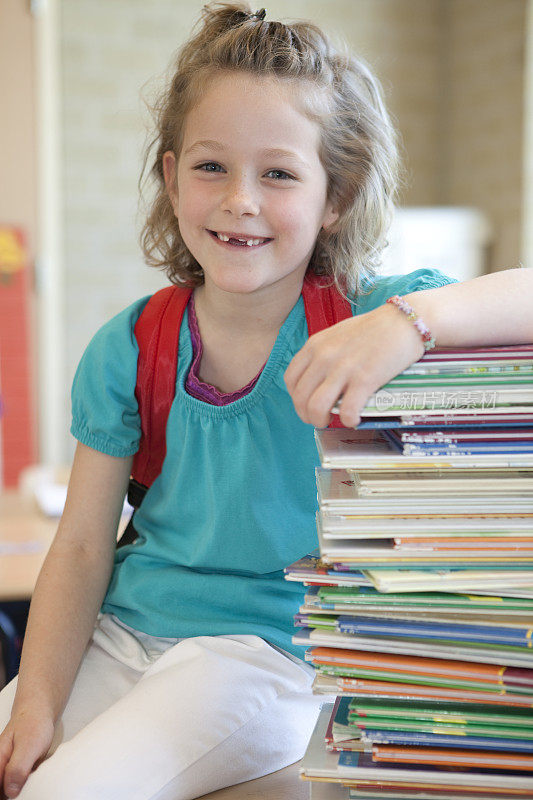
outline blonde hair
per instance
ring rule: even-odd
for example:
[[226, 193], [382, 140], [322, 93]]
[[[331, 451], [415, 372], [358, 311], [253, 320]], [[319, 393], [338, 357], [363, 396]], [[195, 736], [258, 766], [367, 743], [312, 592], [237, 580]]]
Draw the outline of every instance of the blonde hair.
[[149, 174], [155, 179], [156, 192], [141, 234], [141, 244], [148, 264], [165, 269], [171, 282], [196, 286], [203, 283], [203, 270], [184, 243], [164, 183], [162, 160], [164, 152], [171, 150], [179, 155], [186, 115], [199, 99], [207, 82], [220, 70], [238, 71], [296, 81], [307, 81], [316, 91], [303, 93], [304, 110], [321, 128], [320, 158], [328, 177], [328, 197], [340, 216], [330, 231], [320, 231], [308, 268], [319, 274], [332, 276], [341, 291], [356, 292], [363, 280], [375, 274], [390, 222], [397, 183], [398, 156], [396, 134], [384, 105], [380, 85], [364, 62], [346, 52], [338, 52], [323, 32], [315, 25], [302, 21], [289, 24], [264, 19], [264, 9], [254, 13], [245, 3], [210, 3], [203, 8], [198, 30], [178, 52], [173, 79], [152, 108], [156, 133], [146, 151], [141, 182], [153, 148], [158, 148]]

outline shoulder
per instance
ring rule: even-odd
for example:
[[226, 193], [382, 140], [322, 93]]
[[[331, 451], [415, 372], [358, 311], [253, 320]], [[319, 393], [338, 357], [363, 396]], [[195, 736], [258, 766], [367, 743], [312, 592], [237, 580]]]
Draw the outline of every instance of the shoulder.
[[115, 350], [132, 347], [136, 348], [135, 335], [135, 326], [140, 316], [152, 296], [148, 295], [136, 301], [104, 323], [91, 339], [87, 348], [85, 354], [109, 347]]
[[384, 304], [389, 297], [396, 294], [408, 294], [412, 292], [441, 287], [456, 281], [436, 269], [424, 268], [402, 275], [378, 276], [368, 280], [364, 283], [360, 292], [355, 298], [354, 305], [354, 314], [361, 314], [372, 310]]
[[150, 296], [136, 301], [105, 323], [91, 339], [78, 365], [72, 387], [72, 422], [71, 431], [78, 440], [92, 448], [112, 456], [127, 456], [136, 452], [140, 435], [140, 425], [135, 391], [137, 372], [138, 348], [135, 337], [135, 325]]
[[[99, 329], [91, 341], [90, 347], [102, 343], [114, 343], [118, 346], [126, 346], [131, 345], [138, 350], [137, 339], [141, 340], [163, 319], [173, 321], [177, 315], [181, 316], [191, 294], [191, 289], [170, 285], [136, 301], [113, 317]], [[140, 327], [136, 325], [142, 315], [142, 323]]]

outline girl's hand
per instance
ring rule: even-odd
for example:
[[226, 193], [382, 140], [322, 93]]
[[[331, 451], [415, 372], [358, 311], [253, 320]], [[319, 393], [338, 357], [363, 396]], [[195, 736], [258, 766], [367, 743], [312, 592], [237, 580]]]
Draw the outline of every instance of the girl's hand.
[[370, 312], [347, 319], [312, 336], [305, 345], [293, 358], [285, 374], [285, 381], [297, 412], [303, 421], [318, 427], [325, 427], [330, 423], [330, 411], [341, 396], [340, 421], [347, 427], [356, 426], [360, 420], [360, 414], [370, 395], [425, 354], [420, 335], [407, 318], [396, 308], [390, 305], [384, 305]]
[[21, 712], [14, 714], [0, 736], [0, 784], [7, 798], [14, 798], [19, 794], [30, 773], [46, 755], [51, 745], [55, 727], [52, 719], [44, 715], [36, 709]]

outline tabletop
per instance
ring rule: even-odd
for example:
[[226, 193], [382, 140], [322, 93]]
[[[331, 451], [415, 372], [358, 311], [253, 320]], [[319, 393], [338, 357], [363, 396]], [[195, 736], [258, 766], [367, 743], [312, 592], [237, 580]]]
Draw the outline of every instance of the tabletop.
[[0, 495], [0, 601], [29, 599], [32, 594], [40, 569], [57, 528], [58, 520], [47, 517], [39, 511], [33, 499], [24, 497], [15, 491], [2, 491]]
[[300, 761], [283, 769], [260, 778], [218, 790], [203, 796], [197, 800], [308, 800], [310, 792], [310, 782], [300, 780], [298, 776]]

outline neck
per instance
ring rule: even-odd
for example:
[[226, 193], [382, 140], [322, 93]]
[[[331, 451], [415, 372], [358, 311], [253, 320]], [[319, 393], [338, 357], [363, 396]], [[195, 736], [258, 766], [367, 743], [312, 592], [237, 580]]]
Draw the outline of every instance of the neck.
[[203, 349], [199, 372], [201, 379], [225, 392], [237, 391], [247, 384], [260, 370], [267, 360], [282, 325], [298, 298], [301, 290], [301, 284], [296, 281], [289, 287], [284, 284], [282, 292], [270, 290], [274, 287], [267, 287], [264, 291], [245, 294], [222, 291], [208, 282], [195, 290], [195, 308]]
[[208, 324], [211, 329], [223, 332], [225, 336], [246, 337], [256, 338], [269, 335], [278, 331], [298, 299], [302, 286], [302, 278], [296, 278], [289, 287], [284, 283], [281, 291], [276, 286], [270, 286], [260, 291], [252, 293], [238, 293], [223, 291], [208, 281], [203, 285], [195, 290], [195, 305], [199, 323]]

